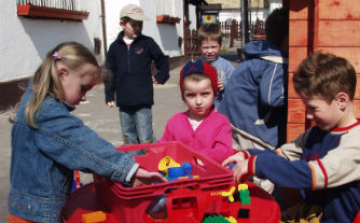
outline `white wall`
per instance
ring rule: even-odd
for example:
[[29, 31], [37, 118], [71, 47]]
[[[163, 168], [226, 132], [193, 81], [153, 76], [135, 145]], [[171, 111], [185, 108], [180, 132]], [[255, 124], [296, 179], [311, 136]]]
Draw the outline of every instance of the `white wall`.
[[[101, 38], [101, 54], [96, 56], [101, 65], [104, 61], [104, 55], [101, 8], [101, 0], [78, 0], [80, 3], [81, 10], [90, 12], [88, 19], [79, 22], [73, 21], [52, 19], [30, 18], [17, 15], [16, 0], [9, 0], [7, 1], [2, 1], [0, 12], [0, 62], [1, 66], [0, 73], [0, 82], [5, 82], [25, 77], [31, 76], [45, 57], [46, 53], [60, 43], [68, 41], [75, 41], [83, 44], [90, 49], [94, 50], [94, 38]], [[181, 18], [180, 23], [175, 25], [156, 23], [156, 0], [105, 0], [107, 46], [109, 46], [116, 38], [121, 29], [119, 24], [120, 18], [120, 12], [122, 7], [130, 3], [140, 5], [144, 12], [152, 20], [144, 22], [143, 33], [153, 38], [164, 52], [171, 57], [183, 56], [183, 43], [180, 49], [178, 43], [179, 37], [183, 38], [183, 0], [173, 0], [175, 16]], [[191, 5], [189, 10], [192, 29], [196, 27], [195, 10], [195, 6]]]
[[[92, 1], [82, 0], [81, 3], [82, 10], [90, 12], [88, 19], [81, 22], [50, 19], [30, 18], [17, 15], [17, 8], [15, 0], [10, 0], [6, 1], [2, 1], [0, 12], [0, 62], [1, 66], [0, 73], [0, 82], [4, 82], [19, 78], [31, 76], [45, 57], [46, 53], [60, 43], [67, 41], [75, 41], [83, 44], [93, 51], [94, 38], [98, 38], [102, 39], [101, 22], [101, 10], [100, 1], [90, 0]], [[97, 57], [100, 63], [103, 61], [103, 53]]]
[[108, 0], [105, 1], [106, 7], [106, 21], [107, 37], [108, 47], [117, 37], [120, 31], [122, 30], [119, 24], [120, 20], [120, 12], [122, 8], [126, 5], [131, 3], [139, 5], [143, 10], [145, 15], [150, 18], [150, 21], [145, 21], [143, 25], [143, 34], [152, 37], [155, 41], [160, 47], [163, 51], [163, 52], [171, 57], [179, 56], [183, 55], [183, 50], [179, 48], [178, 43], [178, 37], [183, 37], [183, 0], [174, 0], [176, 11], [176, 16], [181, 18], [180, 23], [175, 25], [165, 24], [156, 23], [156, 0]]

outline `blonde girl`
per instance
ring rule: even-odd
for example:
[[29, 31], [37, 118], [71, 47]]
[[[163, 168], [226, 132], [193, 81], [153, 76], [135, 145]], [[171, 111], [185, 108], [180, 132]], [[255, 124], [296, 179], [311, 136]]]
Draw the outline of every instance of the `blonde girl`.
[[10, 176], [11, 187], [8, 200], [9, 222], [13, 223], [22, 222], [41, 222], [54, 223], [61, 222], [61, 211], [69, 195], [73, 179], [73, 170], [79, 170], [96, 173], [116, 181], [127, 181], [136, 186], [142, 183], [148, 183], [165, 180], [160, 174], [148, 172], [139, 168], [133, 157], [125, 153], [116, 151], [112, 144], [99, 137], [95, 132], [83, 124], [80, 119], [70, 114], [80, 102], [86, 100], [85, 95], [99, 81], [100, 68], [93, 54], [81, 44], [73, 42], [67, 42], [59, 45], [49, 52], [43, 62], [36, 71], [23, 98], [14, 121], [12, 129], [12, 152]]

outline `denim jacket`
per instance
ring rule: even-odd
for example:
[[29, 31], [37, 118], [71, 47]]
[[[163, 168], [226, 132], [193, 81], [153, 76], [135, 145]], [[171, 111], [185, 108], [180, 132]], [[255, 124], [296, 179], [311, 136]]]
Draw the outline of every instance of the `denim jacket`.
[[132, 156], [114, 149], [113, 145], [101, 138], [92, 130], [84, 125], [80, 119], [70, 114], [67, 106], [50, 97], [46, 98], [36, 113], [37, 129], [30, 127], [26, 122], [24, 113], [26, 105], [32, 96], [31, 83], [29, 89], [25, 95], [20, 106], [12, 129], [11, 136], [12, 151], [10, 177], [11, 185], [8, 201], [8, 211], [15, 216], [33, 221], [51, 223], [60, 222], [61, 211], [69, 195], [73, 179], [73, 170], [80, 170], [86, 172], [93, 172], [116, 181], [124, 181], [128, 174], [135, 164]]

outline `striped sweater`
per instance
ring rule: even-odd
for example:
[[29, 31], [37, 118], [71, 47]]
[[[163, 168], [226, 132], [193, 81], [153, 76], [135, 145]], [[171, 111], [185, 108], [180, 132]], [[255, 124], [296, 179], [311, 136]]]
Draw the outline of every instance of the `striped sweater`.
[[339, 222], [343, 223], [352, 222], [360, 208], [360, 121], [345, 128], [334, 129], [330, 132], [322, 130], [315, 126], [309, 129], [303, 134], [298, 137], [295, 141], [285, 144], [275, 151], [261, 151], [253, 149], [246, 150], [249, 156], [249, 172], [259, 177], [267, 178], [276, 184], [285, 187], [298, 188], [305, 202], [322, 206], [324, 212], [321, 222], [331, 223]]

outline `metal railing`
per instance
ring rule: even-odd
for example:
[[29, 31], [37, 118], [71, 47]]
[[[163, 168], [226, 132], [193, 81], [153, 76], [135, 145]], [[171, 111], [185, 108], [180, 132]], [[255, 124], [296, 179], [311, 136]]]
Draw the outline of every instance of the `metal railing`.
[[44, 7], [55, 8], [69, 10], [80, 10], [81, 8], [80, 4], [80, 0], [17, 0], [17, 5], [25, 5], [30, 4], [35, 6]]

